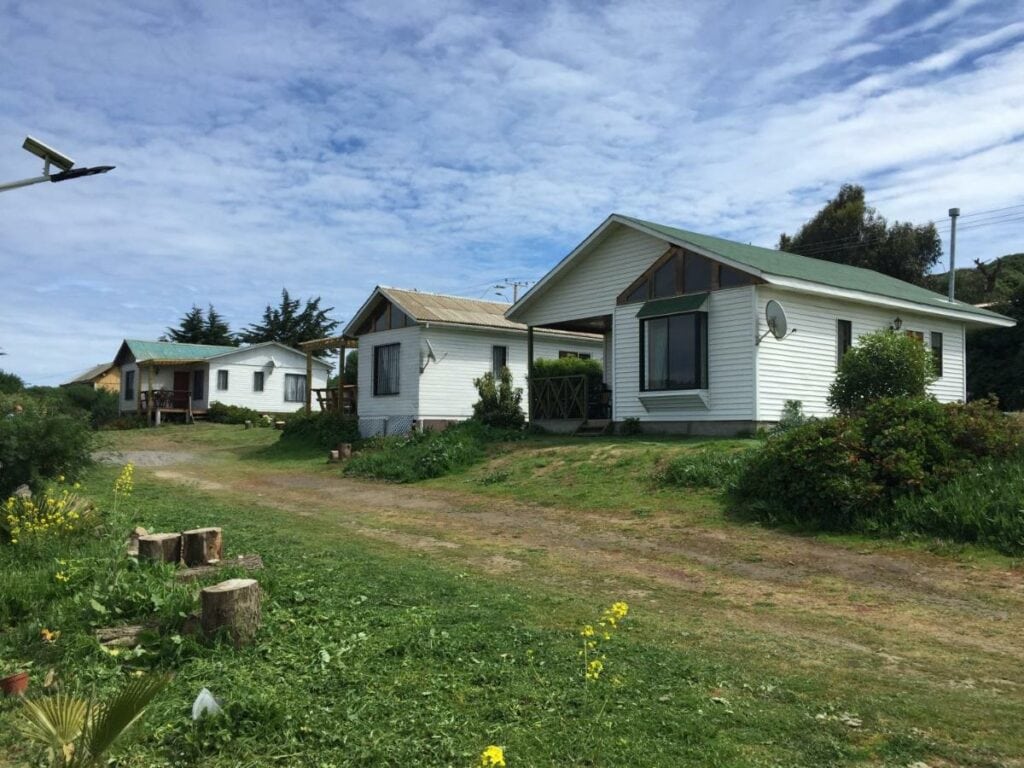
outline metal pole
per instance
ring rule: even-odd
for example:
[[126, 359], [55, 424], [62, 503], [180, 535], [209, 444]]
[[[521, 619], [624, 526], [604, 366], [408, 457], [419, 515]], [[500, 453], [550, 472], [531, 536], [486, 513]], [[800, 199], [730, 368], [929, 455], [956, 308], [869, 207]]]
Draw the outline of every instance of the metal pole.
[[50, 175], [42, 175], [44, 176], [30, 178], [17, 181], [0, 184], [0, 192], [45, 182], [51, 180]]
[[956, 239], [956, 228], [957, 218], [960, 214], [960, 208], [950, 208], [948, 212], [951, 220], [950, 249], [950, 264], [948, 286], [948, 298], [951, 303], [955, 300], [955, 261]]

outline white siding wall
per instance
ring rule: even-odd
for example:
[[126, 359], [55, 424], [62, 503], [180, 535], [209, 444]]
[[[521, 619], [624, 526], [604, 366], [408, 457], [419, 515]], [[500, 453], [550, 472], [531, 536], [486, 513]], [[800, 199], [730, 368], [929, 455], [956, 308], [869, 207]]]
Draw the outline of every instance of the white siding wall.
[[546, 293], [517, 320], [532, 326], [610, 314], [620, 293], [670, 248], [668, 243], [622, 226], [608, 230], [603, 242], [584, 259], [558, 277], [557, 281], [549, 287]]
[[[209, 401], [251, 408], [261, 412], [278, 413], [292, 413], [304, 406], [305, 395], [302, 391], [299, 402], [285, 401], [285, 374], [306, 375], [305, 354], [277, 347], [261, 347], [253, 349], [243, 349], [228, 356], [210, 361], [206, 393]], [[327, 386], [328, 369], [314, 361], [312, 388], [323, 388]], [[217, 389], [218, 373], [221, 369], [228, 371], [228, 387], [226, 391]], [[254, 391], [254, 374], [257, 370], [264, 373], [264, 388], [262, 392]], [[276, 365], [269, 365], [272, 358]]]
[[[141, 383], [141, 390], [150, 390], [150, 378], [149, 368], [144, 366], [141, 371], [135, 363], [128, 363], [121, 367], [121, 381], [119, 397], [120, 403], [120, 411], [124, 413], [135, 412], [137, 405], [138, 391]], [[191, 390], [193, 371], [197, 369], [205, 371], [205, 365], [198, 366], [188, 365], [159, 367], [153, 371], [152, 380], [152, 390], [172, 390], [174, 386], [174, 372], [185, 371], [189, 373], [189, 386]], [[128, 401], [125, 397], [125, 374], [130, 371], [135, 371], [135, 380], [133, 384], [133, 399]], [[205, 397], [208, 393], [208, 387], [204, 387], [204, 399], [193, 401], [193, 409], [204, 409], [208, 406]]]
[[[523, 406], [525, 411], [527, 400], [527, 341], [525, 332], [445, 327], [437, 325], [425, 327], [422, 332], [424, 339], [429, 339], [438, 358], [438, 363], [431, 362], [420, 377], [420, 391], [419, 410], [415, 412], [420, 419], [464, 419], [472, 415], [472, 405], [479, 399], [473, 381], [492, 369], [492, 348], [499, 345], [508, 347], [507, 364], [513, 375], [513, 384], [524, 389]], [[555, 359], [561, 351], [589, 353], [594, 359], [601, 360], [603, 341], [599, 338], [587, 341], [535, 331], [534, 359]]]
[[[359, 338], [358, 393], [358, 413], [360, 417], [377, 417], [416, 416], [418, 411], [421, 341], [421, 331], [419, 327], [412, 327], [365, 334]], [[399, 395], [373, 396], [373, 376], [374, 346], [401, 343], [400, 354]]]
[[645, 406], [640, 397], [640, 321], [635, 317], [642, 304], [634, 304], [616, 307], [613, 323], [614, 353], [613, 413], [616, 422], [631, 417], [646, 421], [729, 421], [754, 419], [754, 352], [753, 287], [745, 287], [712, 292], [708, 301], [708, 405], [696, 401], [685, 405], [661, 406]]
[[829, 387], [834, 379], [838, 346], [837, 320], [851, 320], [854, 344], [859, 336], [889, 327], [897, 314], [902, 320], [902, 329], [924, 332], [926, 345], [930, 345], [930, 331], [943, 332], [943, 376], [929, 389], [940, 401], [950, 402], [964, 399], [964, 328], [962, 323], [848, 301], [785, 291], [768, 286], [758, 286], [757, 293], [758, 336], [766, 330], [763, 319], [766, 304], [771, 298], [779, 301], [785, 308], [790, 329], [797, 329], [793, 335], [780, 342], [769, 334], [758, 348], [757, 358], [758, 404], [758, 421], [776, 421], [786, 400], [800, 400], [807, 415], [825, 416], [830, 412], [826, 402]]

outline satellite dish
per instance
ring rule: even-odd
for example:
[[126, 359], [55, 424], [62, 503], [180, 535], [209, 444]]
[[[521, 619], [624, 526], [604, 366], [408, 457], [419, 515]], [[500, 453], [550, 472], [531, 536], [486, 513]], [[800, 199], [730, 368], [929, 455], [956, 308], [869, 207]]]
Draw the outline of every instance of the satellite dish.
[[785, 311], [780, 303], [774, 300], [770, 300], [767, 304], [766, 309], [766, 320], [769, 330], [775, 338], [780, 340], [784, 338], [788, 331], [788, 322]]

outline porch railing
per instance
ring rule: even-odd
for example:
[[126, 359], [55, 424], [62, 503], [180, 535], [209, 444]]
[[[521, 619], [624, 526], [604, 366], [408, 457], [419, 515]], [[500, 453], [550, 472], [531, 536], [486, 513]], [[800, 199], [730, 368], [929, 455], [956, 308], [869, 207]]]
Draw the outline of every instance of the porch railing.
[[192, 411], [192, 390], [172, 390], [160, 389], [158, 390], [141, 390], [139, 400], [139, 410], [146, 412], [158, 409], [178, 409], [188, 411]]
[[357, 414], [357, 385], [343, 385], [341, 391], [336, 387], [311, 389], [321, 411], [336, 411], [340, 409], [342, 413], [353, 415]]
[[611, 390], [593, 377], [581, 374], [565, 376], [538, 378], [530, 382], [529, 392], [532, 403], [533, 418], [537, 420], [580, 419], [607, 419], [611, 417]]

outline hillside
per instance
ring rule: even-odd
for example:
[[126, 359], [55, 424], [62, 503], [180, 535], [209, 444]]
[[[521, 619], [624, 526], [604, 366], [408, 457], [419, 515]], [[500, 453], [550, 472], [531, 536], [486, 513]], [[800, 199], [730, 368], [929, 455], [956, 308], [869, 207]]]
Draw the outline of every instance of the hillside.
[[[1002, 256], [994, 261], [956, 270], [956, 298], [973, 304], [1002, 304], [1008, 302], [1011, 296], [1024, 285], [1024, 252]], [[927, 276], [925, 285], [930, 289], [945, 294], [948, 290], [948, 271]]]

